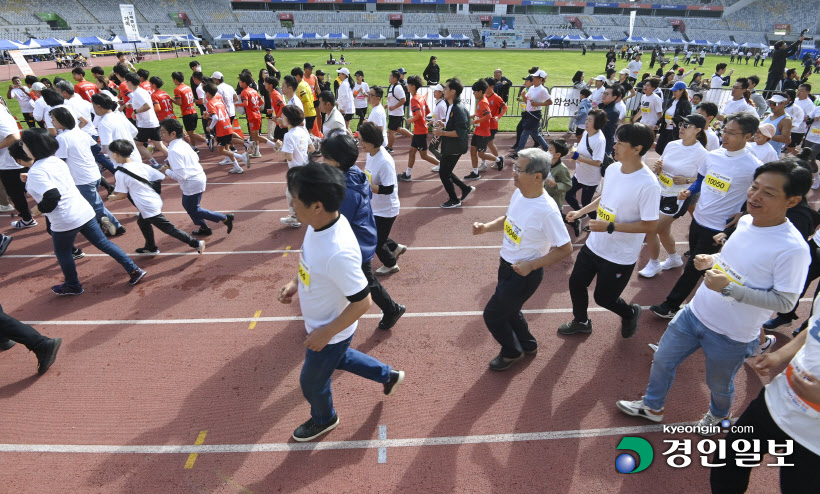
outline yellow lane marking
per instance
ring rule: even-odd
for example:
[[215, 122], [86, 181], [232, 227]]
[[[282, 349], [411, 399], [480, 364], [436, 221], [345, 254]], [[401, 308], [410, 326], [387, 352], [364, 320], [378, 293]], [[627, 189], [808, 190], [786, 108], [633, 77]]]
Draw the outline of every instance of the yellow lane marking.
[[[198, 456], [198, 453], [191, 453], [188, 458], [185, 464], [184, 469], [192, 469], [196, 460]], [[194, 444], [198, 446], [203, 444], [208, 431], [201, 431], [198, 436]]]
[[[252, 321], [249, 325], [249, 329], [251, 330], [255, 329], [257, 321]], [[255, 318], [259, 318], [261, 315], [262, 312], [263, 311], [259, 310], [255, 312], [253, 317]]]
[[286, 252], [284, 252], [282, 257], [286, 257], [288, 254], [289, 253], [286, 251], [290, 251], [291, 247], [292, 246], [287, 246], [285, 249]]

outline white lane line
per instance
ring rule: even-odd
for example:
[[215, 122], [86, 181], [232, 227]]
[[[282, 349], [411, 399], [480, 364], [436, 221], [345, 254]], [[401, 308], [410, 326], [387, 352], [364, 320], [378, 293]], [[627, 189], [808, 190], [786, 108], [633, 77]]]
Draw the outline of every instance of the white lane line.
[[[288, 209], [266, 209], [244, 210], [229, 210], [221, 210], [222, 213], [279, 213], [288, 212]], [[462, 206], [461, 209], [496, 209], [509, 207], [509, 205], [480, 205], [476, 206]], [[403, 210], [441, 210], [441, 206], [430, 206], [426, 207], [420, 206], [415, 207], [411, 206], [402, 207]], [[111, 213], [117, 216], [136, 216], [138, 212], [136, 211], [127, 211], [125, 212], [121, 212]], [[185, 211], [163, 211], [163, 215], [174, 214], [189, 214]]]
[[[261, 322], [286, 322], [303, 321], [303, 316], [268, 316], [264, 317], [208, 318], [182, 319], [167, 318], [163, 319], [121, 320], [61, 320], [39, 321], [22, 321], [26, 324], [33, 325], [76, 326], [136, 325], [164, 325], [217, 324]], [[483, 316], [483, 311], [477, 310], [475, 311], [452, 311], [405, 313], [401, 318], [471, 317]], [[531, 309], [521, 310], [525, 314], [572, 314], [572, 308], [557, 308], [553, 309]], [[362, 315], [361, 319], [382, 319], [382, 313], [370, 313]], [[588, 312], [608, 312], [607, 308], [593, 307], [588, 308]], [[814, 301], [810, 298], [803, 298], [798, 301], [802, 303]], [[641, 306], [645, 310], [649, 310], [649, 306]]]
[[[387, 447], [378, 447], [378, 463], [383, 464], [387, 462]], [[387, 440], [387, 425], [378, 425], [378, 437], [380, 441]]]
[[415, 447], [518, 442], [585, 438], [653, 433], [662, 431], [664, 426], [692, 425], [692, 421], [685, 423], [592, 429], [519, 433], [419, 438], [367, 440], [349, 441], [327, 441], [312, 443], [273, 443], [251, 444], [198, 445], [66, 445], [44, 444], [0, 444], [0, 453], [69, 453], [92, 454], [156, 454], [229, 453], [278, 452], [364, 449], [403, 447]]

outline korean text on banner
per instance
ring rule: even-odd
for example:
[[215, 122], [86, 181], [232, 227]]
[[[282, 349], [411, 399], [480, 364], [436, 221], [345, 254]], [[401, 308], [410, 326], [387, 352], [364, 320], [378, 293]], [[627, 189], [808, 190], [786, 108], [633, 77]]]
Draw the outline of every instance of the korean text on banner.
[[126, 36], [128, 40], [136, 40], [140, 39], [138, 28], [136, 21], [135, 10], [133, 4], [120, 4], [121, 15]]
[[34, 72], [28, 64], [20, 50], [10, 50], [9, 52], [14, 62], [18, 67], [23, 76], [34, 75]]

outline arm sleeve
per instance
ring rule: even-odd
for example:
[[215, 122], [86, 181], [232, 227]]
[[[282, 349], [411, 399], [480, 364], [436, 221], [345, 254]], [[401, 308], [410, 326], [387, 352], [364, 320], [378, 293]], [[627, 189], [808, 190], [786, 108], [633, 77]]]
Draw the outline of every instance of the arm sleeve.
[[359, 301], [363, 300], [367, 297], [370, 292], [369, 287], [366, 287], [359, 292], [353, 295], [349, 296], [346, 297], [349, 302], [351, 303], [355, 303]]
[[702, 183], [705, 176], [699, 173], [698, 174], [696, 181], [690, 186], [688, 190], [692, 193], [690, 194], [696, 194], [700, 192], [701, 190]]
[[52, 188], [43, 193], [42, 199], [37, 206], [40, 211], [44, 213], [49, 213], [53, 211], [57, 206], [61, 198], [61, 194], [57, 188]]
[[787, 313], [793, 309], [799, 298], [800, 294], [796, 293], [782, 292], [775, 289], [767, 290], [763, 290], [751, 288], [735, 284], [731, 296], [739, 302], [750, 305], [781, 313]]
[[393, 193], [395, 186], [393, 185], [389, 185], [387, 186], [383, 185], [379, 185], [378, 187], [378, 191], [377, 193], [381, 195], [389, 195]]

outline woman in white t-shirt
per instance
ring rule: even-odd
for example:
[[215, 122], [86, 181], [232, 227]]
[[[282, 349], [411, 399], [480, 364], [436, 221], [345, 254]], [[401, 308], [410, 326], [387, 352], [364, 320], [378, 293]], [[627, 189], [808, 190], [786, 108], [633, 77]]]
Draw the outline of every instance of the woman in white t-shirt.
[[55, 255], [65, 278], [64, 284], [52, 286], [52, 291], [58, 295], [81, 295], [84, 291], [77, 274], [75, 259], [83, 256], [82, 251], [77, 252], [73, 247], [76, 236], [79, 232], [91, 243], [100, 250], [114, 258], [126, 271], [130, 276], [129, 284], [136, 285], [146, 273], [142, 270], [117, 246], [105, 237], [96, 220], [94, 210], [80, 194], [75, 185], [68, 167], [64, 161], [54, 156], [60, 147], [57, 139], [44, 129], [32, 129], [22, 132], [23, 150], [35, 160], [27, 174], [20, 176], [26, 182], [26, 191], [38, 204], [31, 210], [34, 215], [45, 214], [49, 220]]
[[[580, 139], [576, 149], [572, 150], [569, 158], [575, 161], [575, 174], [572, 179], [572, 188], [565, 193], [565, 200], [572, 209], [577, 211], [591, 203], [594, 195], [601, 181], [601, 165], [605, 155], [606, 141], [601, 129], [606, 125], [607, 119], [606, 113], [600, 109], [594, 109], [589, 112], [586, 122], [586, 127]], [[576, 237], [580, 235], [581, 229], [581, 218], [571, 222]], [[596, 219], [596, 211], [589, 212], [589, 218]], [[576, 195], [579, 190], [581, 191], [581, 202], [579, 205]]]
[[364, 80], [363, 71], [360, 70], [355, 73], [356, 82], [354, 85], [353, 90], [355, 113], [359, 118], [359, 128], [365, 120], [368, 106], [369, 93], [370, 89], [369, 85]]
[[[706, 149], [707, 139], [705, 132], [706, 120], [703, 116], [695, 114], [684, 118], [680, 125], [680, 139], [670, 142], [666, 147], [661, 157], [654, 165], [654, 170], [658, 177], [661, 192], [660, 211], [657, 233], [647, 234], [646, 239], [650, 260], [638, 274], [643, 277], [652, 278], [662, 271], [682, 266], [684, 263], [675, 248], [675, 239], [671, 232], [672, 223], [687, 212], [691, 200], [691, 196], [684, 200], [678, 199], [678, 193], [687, 188], [696, 181], [698, 170], [708, 153]], [[662, 244], [669, 257], [662, 263], [659, 260], [660, 248]]]
[[134, 146], [134, 150], [131, 156], [132, 161], [141, 161], [141, 157], [136, 147], [134, 139], [138, 132], [138, 130], [125, 116], [122, 112], [116, 111], [118, 106], [116, 102], [99, 93], [92, 96], [92, 103], [95, 113], [101, 117], [98, 122], [98, 133], [103, 153], [108, 154], [108, 147], [113, 140], [124, 139], [130, 141]]
[[[33, 115], [34, 105], [30, 93], [30, 88], [22, 84], [19, 76], [14, 76], [12, 79], [12, 85], [8, 88], [7, 95], [8, 98], [12, 98], [18, 101], [21, 112], [29, 128], [34, 128], [36, 125]], [[34, 80], [36, 83], [36, 78]]]
[[376, 254], [384, 265], [375, 271], [376, 275], [382, 276], [398, 272], [397, 258], [406, 251], [407, 247], [396, 242], [390, 238], [391, 229], [400, 211], [400, 203], [398, 195], [398, 184], [395, 163], [389, 152], [382, 147], [383, 141], [382, 133], [378, 126], [371, 122], [365, 122], [358, 130], [362, 146], [366, 153], [365, 173], [368, 178], [373, 195], [370, 202], [375, 219], [377, 234]]

